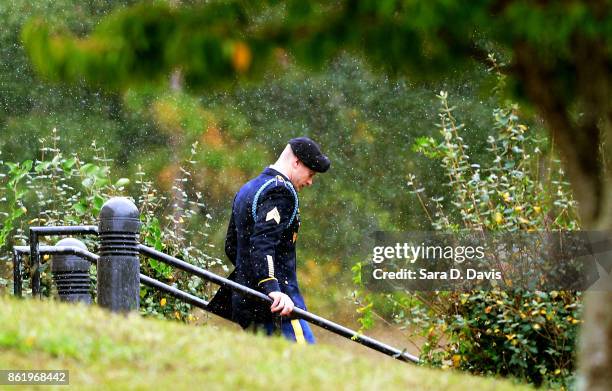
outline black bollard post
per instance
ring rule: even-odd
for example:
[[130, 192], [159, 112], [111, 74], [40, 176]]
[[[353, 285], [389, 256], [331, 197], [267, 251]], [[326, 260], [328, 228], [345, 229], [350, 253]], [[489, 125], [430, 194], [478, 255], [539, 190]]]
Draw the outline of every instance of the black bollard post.
[[139, 212], [136, 206], [128, 198], [116, 197], [107, 201], [102, 207], [99, 218], [99, 235], [101, 240], [100, 253], [100, 258], [97, 265], [98, 304], [115, 312], [125, 312], [139, 309], [139, 294], [140, 290], [139, 279], [140, 270], [138, 253], [138, 234], [140, 229]]
[[[76, 255], [66, 254], [56, 254], [52, 256], [51, 269], [54, 281], [57, 288], [59, 297], [61, 301], [72, 302], [82, 302], [88, 304], [92, 304], [92, 298], [90, 292], [90, 286], [91, 284], [89, 272], [91, 262]], [[56, 246], [65, 246], [76, 247], [87, 250], [85, 244], [78, 240], [73, 238], [66, 238], [57, 242]]]
[[22, 264], [21, 253], [14, 248], [13, 249], [13, 271], [14, 291], [14, 295], [18, 297], [22, 297]]

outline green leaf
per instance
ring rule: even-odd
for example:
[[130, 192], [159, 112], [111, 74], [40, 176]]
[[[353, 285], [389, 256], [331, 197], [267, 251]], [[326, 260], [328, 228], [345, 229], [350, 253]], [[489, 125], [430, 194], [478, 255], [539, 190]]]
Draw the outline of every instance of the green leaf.
[[125, 186], [130, 183], [130, 180], [127, 178], [121, 178], [115, 183], [115, 187], [121, 187]]
[[98, 166], [95, 165], [90, 163], [86, 163], [80, 168], [80, 172], [86, 175], [92, 175], [96, 172], [98, 171]]
[[75, 210], [79, 215], [84, 215], [87, 211], [88, 207], [81, 202], [74, 204], [71, 208]]
[[26, 172], [30, 171], [32, 167], [33, 162], [31, 161], [33, 160], [27, 160], [22, 163], [22, 169]]
[[105, 201], [104, 198], [97, 194], [94, 196], [93, 203], [94, 209], [98, 211], [101, 210], [102, 207]]
[[107, 178], [99, 177], [97, 177], [94, 182], [94, 186], [98, 188], [100, 188], [106, 185], [110, 182]]
[[41, 161], [34, 167], [35, 172], [39, 173], [44, 171], [48, 169], [48, 168], [51, 163], [48, 161]]
[[70, 170], [76, 163], [76, 158], [71, 158], [63, 161], [61, 165], [66, 170]]

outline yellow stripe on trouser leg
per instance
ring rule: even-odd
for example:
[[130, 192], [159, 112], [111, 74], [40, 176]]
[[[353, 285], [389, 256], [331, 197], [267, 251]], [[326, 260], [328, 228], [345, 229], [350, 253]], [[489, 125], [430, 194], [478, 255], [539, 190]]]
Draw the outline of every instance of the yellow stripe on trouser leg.
[[296, 339], [297, 344], [306, 344], [306, 342], [301, 325], [299, 319], [295, 319], [290, 321], [293, 328]]

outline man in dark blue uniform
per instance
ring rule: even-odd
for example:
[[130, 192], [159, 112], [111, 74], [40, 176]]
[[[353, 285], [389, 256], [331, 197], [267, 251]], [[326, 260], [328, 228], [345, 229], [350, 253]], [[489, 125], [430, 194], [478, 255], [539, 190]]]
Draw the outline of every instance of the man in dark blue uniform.
[[[295, 245], [300, 224], [298, 191], [312, 184], [315, 173], [328, 171], [330, 164], [329, 158], [322, 153], [318, 144], [305, 136], [290, 140], [275, 164], [268, 167], [257, 177], [245, 184], [235, 196], [225, 244], [225, 251], [235, 268], [230, 278], [241, 284], [265, 293], [273, 299], [272, 306], [236, 291], [230, 292], [222, 288], [211, 302], [212, 312], [219, 312], [220, 306], [230, 318], [244, 327], [263, 331], [268, 335], [280, 333], [288, 339], [301, 343], [314, 343], [314, 336], [305, 320], [289, 318], [294, 306], [307, 310], [299, 289], [296, 272], [296, 256]], [[231, 298], [231, 313], [228, 307]]]

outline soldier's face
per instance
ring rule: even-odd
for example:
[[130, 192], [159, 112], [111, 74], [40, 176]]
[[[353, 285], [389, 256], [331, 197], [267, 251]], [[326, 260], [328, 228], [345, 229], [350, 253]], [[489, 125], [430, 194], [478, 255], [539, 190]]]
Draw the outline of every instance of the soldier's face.
[[298, 159], [297, 164], [294, 168], [294, 170], [292, 178], [292, 182], [297, 191], [299, 191], [304, 187], [312, 185], [313, 181], [313, 178], [316, 173], [315, 171], [309, 168], [300, 161]]

